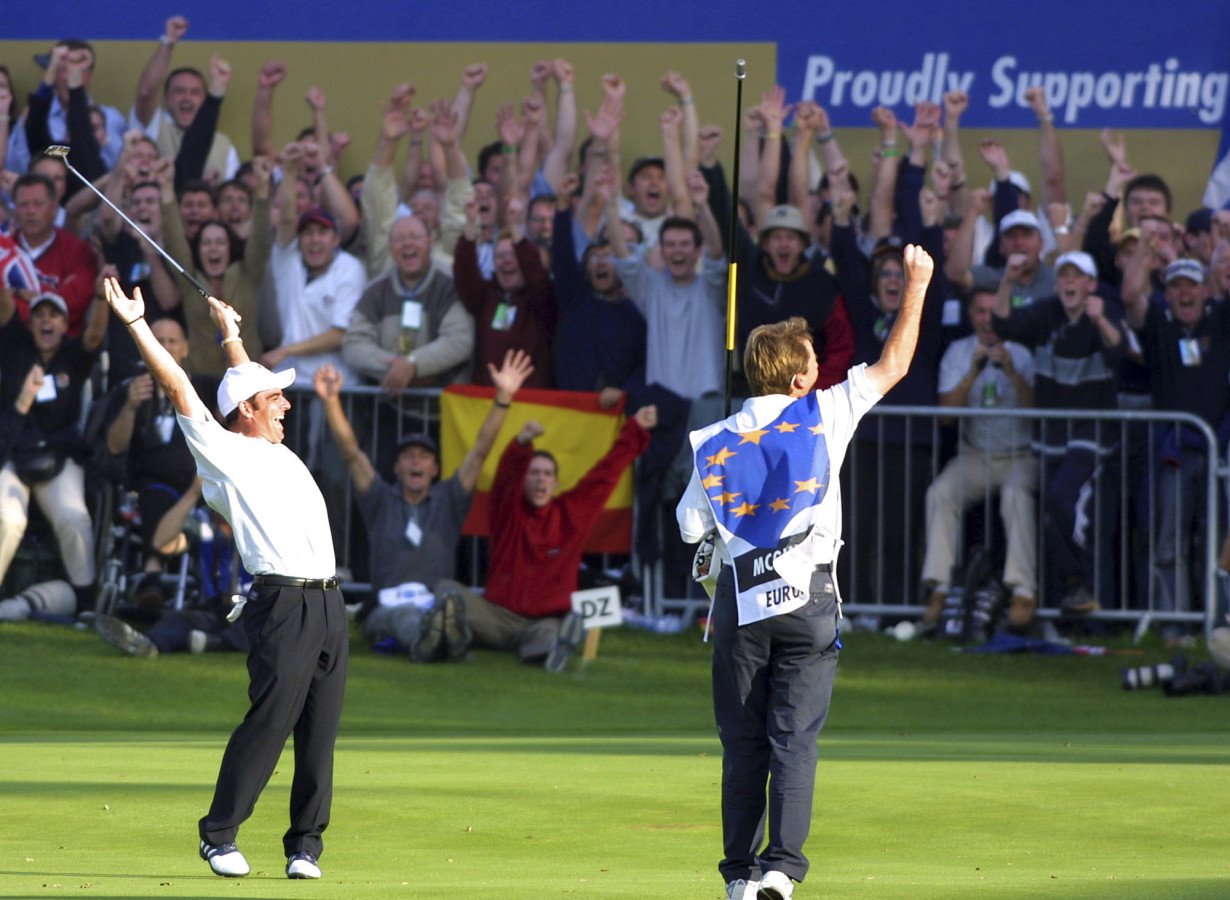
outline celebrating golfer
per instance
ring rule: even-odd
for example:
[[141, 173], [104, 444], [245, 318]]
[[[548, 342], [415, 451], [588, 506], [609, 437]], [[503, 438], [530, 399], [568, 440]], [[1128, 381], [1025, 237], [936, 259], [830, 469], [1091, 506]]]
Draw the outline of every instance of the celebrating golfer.
[[225, 302], [209, 297], [210, 314], [219, 331], [228, 367], [218, 390], [218, 406], [227, 423], [224, 429], [215, 421], [181, 369], [154, 336], [144, 317], [145, 306], [139, 290], [127, 298], [113, 277], [105, 282], [106, 299], [130, 332], [151, 374], [172, 402], [203, 481], [204, 500], [230, 523], [243, 563], [256, 579], [245, 604], [239, 608], [251, 648], [248, 659], [250, 708], [225, 749], [211, 807], [199, 824], [201, 854], [215, 874], [231, 877], [248, 875], [249, 865], [235, 843], [239, 826], [247, 819], [273, 771], [288, 736], [293, 730], [295, 763], [290, 802], [290, 826], [283, 839], [289, 878], [320, 878], [319, 858], [332, 796], [332, 757], [342, 704], [348, 656], [348, 631], [343, 599], [335, 573], [335, 559], [325, 502], [307, 467], [283, 444], [283, 419], [291, 404], [282, 393], [294, 380], [294, 370], [275, 373], [248, 359], [239, 336], [239, 316]]
[[753, 395], [735, 415], [690, 434], [695, 467], [676, 513], [684, 541], [695, 542], [715, 530], [714, 565], [719, 565], [712, 614], [715, 642], [712, 671], [715, 717], [723, 750], [722, 815], [725, 856], [719, 864], [729, 900], [790, 900], [809, 867], [803, 848], [811, 822], [818, 735], [827, 715], [837, 662], [839, 601], [833, 569], [841, 541], [841, 509], [838, 472], [860, 419], [907, 373], [916, 345], [924, 299], [934, 262], [922, 247], [908, 246], [904, 254], [907, 282], [903, 305], [876, 364], [851, 367], [844, 382], [826, 390], [814, 391], [819, 369], [807, 322], [800, 317], [753, 329], [745, 346], [744, 369]]

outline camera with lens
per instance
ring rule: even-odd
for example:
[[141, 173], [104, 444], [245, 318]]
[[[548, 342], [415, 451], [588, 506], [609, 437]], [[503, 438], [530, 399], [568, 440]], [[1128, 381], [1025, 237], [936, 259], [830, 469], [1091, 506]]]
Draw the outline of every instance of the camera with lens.
[[1176, 675], [1181, 675], [1186, 671], [1187, 665], [1186, 657], [1182, 655], [1177, 655], [1168, 663], [1160, 663], [1152, 665], [1122, 669], [1122, 687], [1126, 690], [1137, 690], [1168, 685]]
[[1227, 678], [1213, 662], [1207, 661], [1187, 671], [1176, 674], [1162, 687], [1166, 696], [1179, 696], [1193, 694], [1203, 694], [1218, 695], [1230, 688], [1227, 682]]

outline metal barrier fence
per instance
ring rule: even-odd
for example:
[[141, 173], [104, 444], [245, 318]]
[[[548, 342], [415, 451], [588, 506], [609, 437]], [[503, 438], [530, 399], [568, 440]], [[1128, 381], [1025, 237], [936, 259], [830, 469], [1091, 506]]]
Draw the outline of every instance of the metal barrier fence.
[[[851, 444], [842, 469], [843, 545], [838, 572], [846, 614], [909, 618], [920, 616], [925, 605], [921, 569], [930, 529], [925, 509], [926, 491], [965, 440], [971, 421], [987, 418], [1025, 420], [1036, 430], [1040, 422], [1059, 422], [1068, 436], [1089, 438], [1101, 449], [1086, 505], [1090, 518], [1083, 523], [1091, 558], [1092, 592], [1102, 607], [1092, 618], [1136, 622], [1140, 632], [1156, 624], [1213, 626], [1217, 608], [1216, 575], [1223, 503], [1216, 485], [1228, 475], [1220, 459], [1217, 435], [1201, 420], [1187, 413], [1125, 410], [1076, 412], [1026, 409], [879, 406], [866, 415], [857, 437]], [[1048, 520], [1046, 512], [1047, 468], [1037, 454], [1026, 450], [1037, 475], [1035, 530], [1038, 545], [1036, 591], [1040, 617], [1056, 617], [1060, 593], [1047, 585], [1056, 566], [1046, 551]], [[978, 543], [1002, 548], [1003, 539], [993, 486], [984, 482], [966, 519], [964, 549]], [[1190, 604], [1172, 602], [1158, 568], [1170, 568], [1160, 551], [1163, 546], [1173, 547], [1178, 582], [1190, 581]], [[1162, 492], [1160, 472], [1168, 465], [1198, 481], [1192, 497], [1185, 498], [1182, 491]], [[684, 598], [654, 597], [655, 611], [693, 611], [699, 602], [694, 594]], [[1162, 449], [1163, 437], [1181, 425], [1188, 438], [1177, 455]], [[1161, 521], [1173, 523], [1172, 532], [1158, 532]], [[956, 420], [953, 426], [941, 426], [941, 420]]]
[[[1093, 428], [1095, 443], [1102, 447], [1087, 506], [1091, 515], [1085, 527], [1092, 558], [1092, 592], [1102, 604], [1094, 618], [1136, 622], [1140, 629], [1167, 623], [1212, 627], [1217, 606], [1215, 576], [1221, 532], [1221, 498], [1216, 485], [1229, 474], [1220, 461], [1217, 435], [1202, 421], [1186, 413], [1122, 410], [1073, 412], [1002, 408], [880, 407], [869, 412], [846, 457], [842, 481], [845, 544], [839, 566], [846, 612], [851, 615], [915, 617], [922, 612], [920, 571], [927, 527], [923, 501], [926, 490], [964, 440], [969, 424], [978, 418], [1024, 419], [1036, 428], [1041, 421], [1061, 421], [1071, 433], [1079, 423]], [[332, 512], [340, 567], [359, 576], [366, 571], [365, 546], [356, 536], [353, 490], [343, 462], [331, 444], [312, 393], [292, 390], [293, 411], [287, 428], [289, 446], [311, 461]], [[415, 431], [427, 431], [438, 438], [439, 389], [410, 389], [393, 398], [377, 387], [347, 387], [342, 400], [363, 448], [386, 473], [401, 437]], [[1181, 425], [1189, 436], [1186, 455], [1200, 461], [1193, 509], [1184, 509], [1182, 491], [1166, 500], [1175, 507], [1161, 517], [1158, 471], [1174, 463], [1159, 448], [1161, 434]], [[666, 596], [663, 563], [641, 568], [646, 608], [652, 615], [679, 611], [690, 617], [707, 605], [700, 595]], [[1187, 564], [1192, 597], [1189, 608], [1168, 608], [1157, 577], [1159, 549], [1166, 540], [1176, 549], [1181, 570]], [[1058, 595], [1046, 586], [1053, 562], [1045, 551], [1046, 503], [1036, 502], [1038, 615], [1055, 616]], [[986, 484], [974, 506], [966, 543], [1002, 544], [993, 489]], [[467, 539], [471, 581], [481, 584], [484, 554], [479, 540]], [[1037, 498], [1047, 496], [1046, 467], [1034, 456], [1038, 471]], [[1156, 526], [1161, 519], [1174, 522], [1176, 533], [1161, 536]], [[350, 579], [350, 589], [370, 589], [361, 576]]]

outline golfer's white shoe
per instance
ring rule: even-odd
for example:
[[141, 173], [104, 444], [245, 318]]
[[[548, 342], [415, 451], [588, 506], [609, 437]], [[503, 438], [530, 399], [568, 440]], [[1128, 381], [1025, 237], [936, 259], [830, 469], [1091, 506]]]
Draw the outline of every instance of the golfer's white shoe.
[[764, 873], [756, 895], [757, 900], [791, 900], [793, 893], [793, 883], [789, 877], [780, 871], [773, 870]]
[[319, 879], [322, 874], [315, 856], [306, 852], [297, 852], [289, 857], [286, 872], [288, 879]]
[[726, 894], [727, 900], [755, 900], [759, 882], [740, 879], [727, 882], [726, 889]]
[[209, 863], [211, 869], [215, 874], [225, 877], [240, 877], [248, 875], [250, 871], [249, 864], [233, 842], [220, 845], [213, 845], [200, 841], [200, 856]]

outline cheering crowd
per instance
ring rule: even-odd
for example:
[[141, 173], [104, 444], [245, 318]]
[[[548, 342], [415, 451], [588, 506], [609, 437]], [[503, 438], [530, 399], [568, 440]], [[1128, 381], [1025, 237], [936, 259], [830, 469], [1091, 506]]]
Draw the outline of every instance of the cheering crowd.
[[[878, 360], [905, 293], [903, 246], [917, 243], [936, 261], [912, 367], [885, 399], [886, 406], [1186, 411], [1225, 439], [1230, 407], [1230, 212], [1173, 209], [1164, 173], [1136, 172], [1122, 136], [1104, 132], [1105, 171], [1065, 171], [1062, 138], [1039, 87], [1024, 96], [1037, 118], [1042, 183], [1031, 186], [996, 140], [962, 140], [963, 92], [919, 104], [901, 119], [884, 107], [872, 113], [879, 140], [870, 165], [847, 159], [823, 107], [773, 88], [745, 112], [738, 184], [731, 184], [718, 158], [725, 131], [706, 122], [684, 74], [666, 71], [657, 96], [631, 96], [619, 74], [602, 74], [598, 109], [577, 109], [574, 65], [563, 59], [529, 61], [529, 84], [490, 84], [485, 63], [465, 66], [454, 97], [420, 98], [410, 83], [389, 88], [371, 160], [349, 159], [347, 136], [330, 130], [325, 88], [306, 93], [305, 126], [292, 143], [274, 146], [273, 100], [288, 67], [267, 61], [254, 85], [232, 86], [229, 63], [215, 56], [205, 72], [173, 65], [189, 23], [170, 18], [133, 91], [96, 73], [90, 43], [66, 39], [49, 48], [42, 82], [27, 98], [14, 97], [7, 68], [0, 66], [0, 273], [0, 578], [7, 573], [24, 536], [32, 498], [53, 528], [66, 580], [0, 601], [0, 620], [93, 609], [97, 571], [87, 483], [100, 470], [137, 492], [146, 577], [135, 588], [157, 606], [164, 571], [191, 534], [201, 490], [166, 397], [154, 385], [127, 330], [103, 302], [105, 278], [143, 296], [149, 327], [210, 401], [229, 359], [198, 292], [45, 149], [65, 143], [73, 166], [240, 316], [245, 355], [273, 371], [294, 368], [302, 437], [293, 447], [320, 482], [335, 528], [349, 476], [369, 532], [374, 592], [422, 583], [433, 599], [395, 615], [382, 605], [366, 627], [373, 643], [394, 640], [422, 661], [460, 656], [471, 643], [514, 649], [557, 670], [578, 637], [559, 596], [544, 597], [493, 538], [489, 603], [457, 581], [451, 562], [477, 470], [439, 478], [438, 423], [377, 414], [374, 428], [351, 429], [337, 399], [344, 385], [376, 385], [389, 395], [465, 382], [494, 388], [500, 420], [520, 387], [589, 392], [631, 414], [608, 462], [622, 471], [637, 455], [637, 556], [682, 576], [687, 566], [666, 523], [688, 477], [678, 467], [686, 432], [721, 417], [727, 258], [738, 261], [738, 358], [752, 328], [799, 316], [809, 325], [822, 389], [844, 381], [850, 366]], [[1136, 585], [1141, 602], [1161, 611], [1199, 609], [1192, 562], [1205, 521], [1199, 495], [1210, 458], [1192, 430], [1176, 424], [1125, 434], [1077, 419], [1032, 427], [1027, 418], [985, 416], [946, 424], [943, 438], [902, 418], [867, 422], [854, 438], [848, 523], [864, 548], [847, 582], [857, 598], [922, 604], [924, 628], [935, 629], [969, 555], [964, 512], [991, 491], [999, 493], [1003, 546], [992, 550], [1008, 628], [1031, 634], [1040, 602], [1078, 617], [1097, 609], [1098, 539], [1088, 526], [1111, 471], [1129, 487], [1121, 502], [1133, 537], [1155, 563]], [[553, 498], [556, 462], [533, 451], [537, 423], [526, 422], [511, 453], [484, 432], [472, 439], [470, 465], [497, 451], [512, 510], [520, 492], [535, 509], [580, 502], [580, 495]], [[626, 159], [620, 127], [632, 103], [660, 106], [661, 155]], [[225, 135], [217, 129], [223, 102], [251, 108], [251, 135]], [[893, 480], [912, 530], [883, 525], [884, 473]], [[189, 622], [162, 649], [219, 643], [221, 631]], [[471, 120], [479, 90], [505, 97], [494, 123]], [[725, 224], [733, 201], [740, 211], [733, 246]], [[475, 159], [462, 148], [478, 132], [486, 136]], [[543, 527], [547, 545], [573, 540]], [[399, 554], [421, 563], [380, 567]]]

